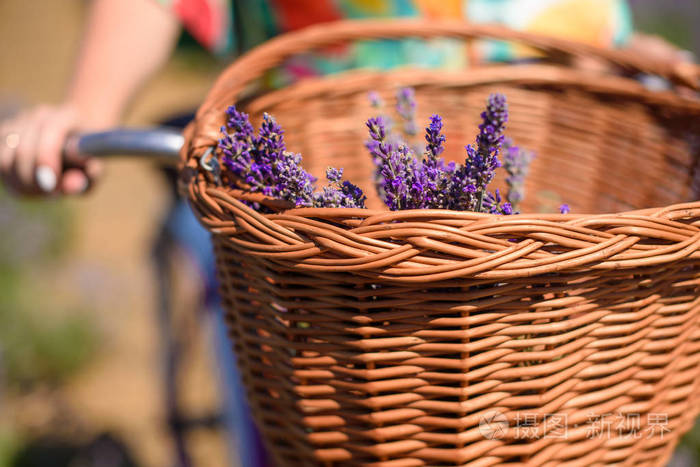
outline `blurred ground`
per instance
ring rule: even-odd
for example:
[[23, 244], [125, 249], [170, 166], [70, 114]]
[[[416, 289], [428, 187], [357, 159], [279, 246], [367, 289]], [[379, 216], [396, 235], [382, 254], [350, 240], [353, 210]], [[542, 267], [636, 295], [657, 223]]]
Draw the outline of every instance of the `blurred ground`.
[[[0, 404], [0, 436], [16, 440], [42, 434], [51, 427], [81, 440], [107, 431], [122, 439], [133, 452], [137, 465], [164, 466], [172, 462], [170, 441], [165, 430], [158, 345], [154, 314], [155, 288], [149, 256], [152, 241], [167, 201], [165, 186], [156, 170], [141, 162], [114, 161], [108, 164], [106, 176], [91, 195], [78, 200], [50, 201], [48, 207], [20, 205], [19, 209], [60, 210], [62, 215], [71, 218], [70, 232], [58, 259], [30, 259], [14, 272], [30, 279], [33, 311], [54, 319], [65, 310], [67, 314], [86, 316], [96, 341], [95, 351], [80, 370], [57, 388], [43, 386], [5, 391]], [[5, 0], [0, 3], [0, 113], [7, 113], [13, 106], [58, 101], [63, 91], [77, 46], [85, 2], [78, 0]], [[141, 125], [155, 122], [179, 112], [196, 108], [216, 72], [210, 68], [205, 72], [181, 58], [170, 63], [137, 100], [126, 120], [126, 124]], [[217, 410], [218, 403], [208, 343], [205, 337], [198, 342], [188, 363], [186, 404], [193, 414]], [[203, 431], [194, 434], [190, 444], [198, 465], [225, 465], [225, 447], [219, 432]]]

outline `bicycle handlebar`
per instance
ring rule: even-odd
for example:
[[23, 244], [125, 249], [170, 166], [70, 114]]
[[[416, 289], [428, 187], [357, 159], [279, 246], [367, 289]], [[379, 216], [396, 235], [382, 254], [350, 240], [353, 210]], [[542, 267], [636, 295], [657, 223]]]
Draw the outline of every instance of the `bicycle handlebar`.
[[146, 157], [150, 160], [169, 165], [175, 164], [178, 160], [180, 149], [185, 142], [180, 129], [165, 127], [156, 127], [147, 129], [132, 129], [122, 128], [101, 132], [77, 134], [69, 137], [66, 141], [64, 148], [64, 160], [67, 164], [78, 159], [82, 156], [106, 157], [117, 156]]

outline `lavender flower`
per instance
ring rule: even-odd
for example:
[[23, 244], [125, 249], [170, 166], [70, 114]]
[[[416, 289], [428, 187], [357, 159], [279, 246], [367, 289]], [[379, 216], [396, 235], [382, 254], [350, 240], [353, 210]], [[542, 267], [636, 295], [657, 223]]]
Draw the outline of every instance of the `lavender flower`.
[[481, 115], [482, 123], [479, 127], [480, 132], [476, 139], [476, 150], [471, 150], [467, 147], [467, 153], [468, 157], [464, 164], [469, 168], [469, 179], [474, 180], [476, 192], [476, 202], [475, 211], [480, 212], [487, 186], [494, 178], [496, 168], [501, 167], [498, 158], [498, 154], [504, 138], [503, 133], [508, 117], [508, 110], [505, 96], [501, 94], [492, 94], [488, 97], [486, 110]]
[[479, 126], [480, 132], [477, 138], [477, 145], [479, 153], [485, 158], [497, 155], [504, 138], [503, 131], [508, 118], [508, 110], [505, 96], [501, 94], [491, 94], [487, 101], [487, 108], [481, 115], [483, 123]]
[[287, 152], [283, 137], [283, 130], [270, 115], [265, 112], [257, 141], [257, 152], [260, 169], [266, 175], [265, 184], [262, 190], [265, 195], [292, 202], [297, 206], [311, 206], [313, 199], [314, 184], [315, 178], [301, 167], [301, 155]]
[[[253, 152], [254, 144], [253, 128], [249, 121], [248, 115], [237, 110], [235, 106], [230, 106], [226, 112], [228, 117], [226, 126], [221, 127], [221, 132], [222, 136], [219, 140], [217, 146], [221, 153], [224, 165], [234, 174], [249, 185], [257, 187], [261, 186], [263, 177], [257, 170], [257, 163], [254, 174], [252, 171], [254, 160]], [[229, 130], [234, 130], [230, 133], [229, 134]]]
[[562, 204], [559, 209], [561, 214], [569, 214], [570, 212], [570, 208], [568, 204]]
[[372, 107], [382, 112], [377, 118], [382, 120], [383, 128], [386, 134], [386, 138], [387, 142], [391, 142], [392, 144], [397, 145], [403, 141], [400, 135], [394, 133], [394, 123], [391, 117], [384, 113], [385, 102], [376, 91], [370, 91], [367, 96]]
[[416, 103], [415, 100], [415, 91], [411, 88], [401, 88], [397, 93], [396, 97], [397, 101], [396, 108], [397, 112], [404, 122], [403, 129], [404, 133], [408, 136], [414, 136], [417, 132], [417, 126], [415, 120]]
[[506, 181], [508, 188], [506, 198], [516, 209], [520, 202], [524, 199], [524, 189], [525, 179], [529, 171], [529, 167], [535, 156], [533, 152], [525, 150], [513, 145], [512, 140], [505, 138], [503, 144], [505, 149], [503, 165], [508, 174]]
[[443, 145], [446, 139], [444, 135], [441, 133], [443, 125], [441, 117], [437, 114], [433, 114], [430, 119], [430, 123], [426, 130], [425, 139], [427, 143], [425, 152], [428, 160], [437, 160], [440, 155], [444, 150]]
[[380, 116], [378, 117], [371, 118], [365, 123], [369, 131], [370, 140], [366, 144], [366, 145], [374, 157], [384, 157], [388, 154], [387, 139], [387, 132], [385, 119]]
[[[221, 130], [222, 136], [217, 146], [222, 156], [223, 163], [228, 167], [236, 179], [232, 180], [233, 186], [275, 198], [292, 202], [297, 207], [311, 206], [320, 207], [357, 207], [364, 208], [365, 196], [358, 187], [347, 181], [342, 181], [342, 169], [328, 168], [327, 175], [329, 185], [320, 193], [314, 193], [315, 178], [301, 167], [301, 155], [287, 151], [282, 129], [269, 114], [264, 114], [262, 123], [256, 138], [248, 115], [237, 110], [234, 105], [227, 109], [227, 123]], [[252, 207], [260, 208], [260, 206], [250, 203]]]
[[234, 131], [234, 135], [240, 140], [245, 140], [249, 141], [253, 139], [254, 130], [252, 124], [250, 123], [248, 114], [238, 111], [235, 106], [231, 106], [226, 110], [227, 120], [227, 127]]
[[[233, 185], [239, 188], [245, 188], [253, 192], [259, 192], [267, 196], [292, 202], [297, 206], [311, 206], [313, 202], [313, 177], [301, 167], [301, 155], [286, 151], [283, 135], [283, 131], [270, 115], [264, 114], [262, 124], [257, 137], [253, 135], [253, 129], [247, 114], [238, 111], [233, 105], [227, 110], [228, 122], [222, 130], [222, 136], [217, 146], [222, 155], [223, 162], [237, 178]], [[239, 185], [241, 182], [245, 187]]]
[[[464, 146], [467, 154], [464, 164], [455, 170], [450, 188], [450, 196], [448, 208], [455, 210], [467, 210], [479, 212], [484, 211], [484, 199], [487, 194], [486, 188], [495, 176], [495, 171], [500, 165], [498, 154], [504, 137], [503, 132], [508, 116], [506, 100], [502, 94], [491, 94], [488, 99], [486, 109], [481, 115], [482, 123], [479, 127], [480, 131], [476, 139], [476, 147], [471, 145]], [[486, 208], [487, 213], [491, 208]]]
[[368, 93], [368, 98], [372, 107], [379, 109], [383, 107], [384, 103], [379, 94], [375, 91], [370, 91], [372, 92]]
[[342, 181], [343, 169], [337, 169], [329, 167], [326, 172], [326, 177], [329, 183], [321, 192], [314, 195], [314, 207], [335, 207], [358, 208], [365, 208], [365, 203], [366, 197], [360, 188], [348, 181]]
[[370, 118], [366, 123], [369, 133], [370, 139], [365, 144], [372, 157], [373, 162], [376, 168], [374, 174], [375, 186], [380, 198], [384, 200], [386, 196], [383, 189], [382, 182], [383, 178], [379, 168], [383, 160], [388, 158], [393, 146], [388, 141], [388, 134], [385, 117], [379, 116], [378, 117]]
[[366, 144], [372, 156], [376, 166], [375, 179], [380, 197], [391, 210], [410, 209], [417, 209], [426, 207], [426, 199], [425, 192], [428, 185], [425, 168], [421, 162], [417, 160], [413, 151], [405, 143], [396, 145], [389, 142], [384, 120], [380, 117], [368, 119], [366, 124], [369, 130], [370, 139]]
[[326, 177], [329, 183], [333, 184], [337, 184], [341, 181], [344, 170], [345, 169], [337, 169], [332, 167], [328, 167], [326, 171]]
[[454, 161], [447, 164], [440, 156], [444, 149], [445, 136], [441, 133], [443, 124], [440, 116], [434, 113], [431, 117], [429, 126], [426, 129], [425, 141], [427, 142], [422, 163], [425, 175], [426, 183], [425, 201], [426, 207], [436, 209], [443, 208], [447, 208], [449, 204], [449, 195], [453, 177], [456, 167]]
[[382, 179], [382, 191], [384, 195], [384, 201], [391, 210], [424, 208], [424, 193], [427, 183], [422, 165], [416, 159], [410, 149], [403, 145], [391, 151], [387, 158], [380, 161], [379, 169]]
[[476, 195], [477, 191], [476, 187], [477, 181], [473, 176], [474, 169], [468, 163], [475, 155], [476, 150], [470, 145], [465, 147], [468, 155], [465, 164], [457, 167], [451, 177], [450, 190], [447, 209], [458, 210], [468, 210], [475, 211], [477, 203]]
[[262, 146], [263, 152], [266, 156], [272, 160], [287, 149], [284, 140], [282, 128], [277, 124], [273, 117], [266, 113], [263, 113], [263, 121], [259, 130], [258, 144]]
[[494, 194], [487, 191], [484, 196], [483, 205], [486, 211], [492, 214], [505, 215], [511, 215], [514, 213], [511, 204], [507, 202], [503, 202], [500, 193], [498, 189], [496, 189]]
[[376, 166], [379, 164], [381, 160], [387, 158], [392, 149], [392, 145], [388, 141], [388, 132], [386, 126], [386, 122], [384, 118], [380, 116], [371, 118], [366, 122], [370, 139], [365, 142], [365, 146], [369, 151]]
[[[442, 133], [442, 121], [439, 115], [432, 116], [425, 135], [426, 145], [422, 161], [417, 161], [413, 152], [404, 141], [391, 142], [391, 136], [382, 117], [371, 118], [367, 123], [371, 138], [366, 144], [377, 166], [376, 179], [380, 196], [391, 210], [423, 208], [481, 211], [503, 214], [513, 214], [511, 202], [503, 203], [499, 192], [493, 195], [486, 190], [487, 185], [493, 180], [496, 168], [500, 167], [498, 154], [503, 141], [503, 130], [508, 117], [505, 97], [495, 93], [489, 97], [486, 110], [481, 115], [483, 120], [475, 145], [466, 146], [467, 157], [463, 165], [447, 164], [440, 156], [444, 150], [445, 137]], [[398, 102], [397, 109], [403, 118], [412, 117], [415, 113], [415, 104], [412, 93], [402, 89], [397, 96]]]

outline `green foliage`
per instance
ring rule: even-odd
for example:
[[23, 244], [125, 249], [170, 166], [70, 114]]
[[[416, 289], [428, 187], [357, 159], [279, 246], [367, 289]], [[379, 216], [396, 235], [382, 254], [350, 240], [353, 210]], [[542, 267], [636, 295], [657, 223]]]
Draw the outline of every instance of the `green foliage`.
[[90, 322], [81, 314], [70, 315], [57, 321], [39, 319], [35, 312], [18, 312], [0, 315], [0, 340], [2, 347], [2, 362], [8, 385], [25, 388], [39, 384], [57, 385], [64, 381], [90, 359], [96, 347], [96, 339]]
[[10, 466], [15, 453], [19, 450], [21, 442], [18, 436], [14, 431], [0, 427], [0, 467]]
[[700, 459], [700, 419], [698, 419], [695, 424], [693, 428], [682, 438], [680, 445], [681, 447], [685, 447], [689, 451], [694, 454], [696, 459]]
[[41, 384], [59, 384], [86, 362], [96, 346], [96, 337], [86, 314], [61, 309], [62, 305], [55, 303], [47, 286], [36, 279], [37, 274], [59, 257], [71, 235], [70, 225], [71, 217], [68, 207], [63, 203], [48, 201], [20, 201], [5, 194], [0, 191], [0, 373], [8, 386], [24, 387]]
[[691, 20], [690, 20], [679, 11], [670, 11], [658, 11], [654, 16], [650, 15], [636, 18], [637, 26], [640, 31], [661, 36], [677, 46], [686, 49], [693, 50], [693, 30], [694, 26]]

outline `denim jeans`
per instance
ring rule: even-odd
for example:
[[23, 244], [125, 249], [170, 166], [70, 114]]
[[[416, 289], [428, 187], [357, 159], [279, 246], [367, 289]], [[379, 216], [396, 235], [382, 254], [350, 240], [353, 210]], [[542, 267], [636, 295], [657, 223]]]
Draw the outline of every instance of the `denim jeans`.
[[236, 362], [232, 343], [227, 333], [222, 310], [216, 290], [215, 260], [209, 233], [199, 223], [185, 201], [178, 200], [166, 217], [165, 228], [170, 235], [188, 254], [198, 267], [205, 292], [208, 323], [212, 328], [213, 343], [219, 372], [218, 378], [222, 397], [222, 409], [227, 432], [227, 440], [232, 460], [238, 458], [238, 464], [242, 467], [265, 467], [266, 459], [260, 436], [253, 422]]

